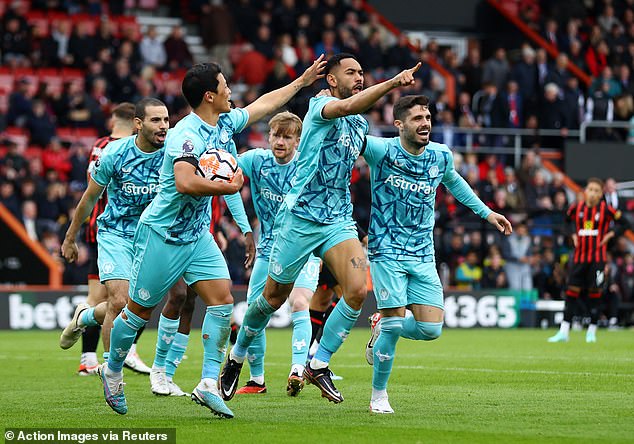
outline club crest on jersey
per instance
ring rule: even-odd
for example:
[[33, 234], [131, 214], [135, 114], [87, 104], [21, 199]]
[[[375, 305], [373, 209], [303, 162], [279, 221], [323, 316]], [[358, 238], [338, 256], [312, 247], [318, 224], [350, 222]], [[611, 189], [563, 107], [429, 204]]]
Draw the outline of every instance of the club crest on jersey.
[[194, 145], [192, 141], [188, 139], [183, 143], [182, 147], [182, 151], [187, 154], [192, 153], [194, 150]]
[[147, 289], [143, 288], [140, 288], [138, 292], [139, 297], [143, 300], [148, 300], [150, 297], [150, 293]]
[[429, 177], [433, 178], [437, 177], [439, 173], [439, 169], [438, 166], [434, 165], [429, 170]]
[[389, 296], [389, 292], [387, 289], [383, 288], [379, 290], [379, 296], [381, 300], [387, 300], [387, 299]]

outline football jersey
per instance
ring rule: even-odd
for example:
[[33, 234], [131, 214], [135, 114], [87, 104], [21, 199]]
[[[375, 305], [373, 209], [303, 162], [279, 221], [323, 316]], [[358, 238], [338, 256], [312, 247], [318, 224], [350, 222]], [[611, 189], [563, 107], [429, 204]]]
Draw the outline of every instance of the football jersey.
[[211, 215], [211, 196], [195, 196], [179, 193], [176, 189], [174, 173], [174, 160], [189, 157], [197, 160], [205, 151], [212, 148], [230, 151], [233, 144], [232, 137], [234, 133], [242, 131], [248, 122], [248, 111], [239, 108], [221, 114], [216, 126], [208, 124], [193, 112], [177, 123], [174, 128], [170, 129], [166, 138], [164, 160], [160, 171], [159, 188], [158, 194], [142, 215], [141, 222], [149, 225], [168, 242], [178, 244], [195, 242], [205, 230], [209, 230]]
[[435, 198], [437, 188], [442, 182], [456, 198], [484, 219], [492, 212], [475, 194], [467, 183], [454, 169], [452, 153], [446, 145], [430, 142], [421, 155], [411, 155], [401, 145], [399, 137], [389, 138], [380, 138], [368, 136], [365, 150], [363, 155], [371, 169], [372, 204], [368, 240], [369, 257], [376, 261], [380, 260], [419, 259], [424, 262], [431, 262], [435, 260], [433, 240], [433, 232], [435, 220]]
[[[87, 223], [85, 233], [85, 240], [89, 243], [96, 244], [97, 240], [97, 218], [102, 214], [107, 202], [107, 193], [102, 193], [92, 210]], [[95, 163], [109, 142], [119, 140], [110, 136], [106, 136], [98, 139], [94, 143], [90, 153], [88, 171], [88, 175], [90, 176]]]
[[238, 157], [238, 164], [249, 179], [253, 204], [260, 223], [260, 236], [257, 247], [259, 256], [269, 257], [273, 242], [273, 227], [276, 215], [287, 193], [291, 187], [291, 183], [296, 171], [298, 154], [289, 162], [285, 164], [278, 163], [272, 151], [261, 149], [252, 149]]
[[304, 119], [299, 148], [299, 155], [296, 176], [291, 189], [285, 199], [288, 208], [298, 217], [323, 224], [331, 224], [343, 221], [352, 217], [352, 206], [349, 187], [353, 165], [363, 149], [364, 140], [369, 128], [367, 121], [359, 115], [354, 115], [331, 119], [325, 119], [322, 115], [323, 108], [330, 101], [339, 99], [333, 97], [325, 96], [311, 99], [307, 113]]
[[163, 161], [164, 150], [160, 149], [151, 153], [142, 152], [136, 145], [135, 141], [137, 136], [130, 136], [111, 142], [103, 151], [100, 157], [94, 162], [91, 172], [91, 178], [102, 187], [107, 187], [108, 202], [103, 212], [97, 219], [99, 230], [107, 230], [125, 237], [132, 238], [136, 230], [137, 224], [142, 213], [157, 193], [159, 178], [159, 171]]

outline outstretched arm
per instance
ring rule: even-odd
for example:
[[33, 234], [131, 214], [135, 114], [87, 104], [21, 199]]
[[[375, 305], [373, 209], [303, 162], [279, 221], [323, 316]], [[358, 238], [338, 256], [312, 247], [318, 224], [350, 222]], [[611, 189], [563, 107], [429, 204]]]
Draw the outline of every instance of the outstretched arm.
[[420, 62], [412, 68], [403, 71], [391, 79], [368, 88], [348, 98], [341, 100], [334, 100], [326, 104], [322, 111], [322, 116], [327, 119], [332, 119], [349, 115], [359, 114], [367, 110], [378, 100], [393, 89], [403, 86], [408, 86], [414, 83], [414, 79], [413, 74], [420, 68], [421, 64]]
[[87, 188], [83, 194], [76, 208], [73, 218], [65, 236], [61, 249], [62, 255], [68, 262], [72, 263], [77, 259], [78, 253], [78, 248], [75, 240], [81, 226], [91, 212], [102, 193], [104, 188], [92, 179], [90, 179]]
[[511, 224], [504, 216], [489, 209], [473, 191], [467, 182], [454, 170], [452, 162], [451, 169], [444, 175], [443, 182], [447, 188], [460, 202], [469, 207], [472, 211], [492, 224], [497, 230], [506, 235], [512, 234], [512, 228]]
[[322, 71], [326, 63], [323, 53], [302, 75], [289, 84], [283, 87], [265, 94], [245, 108], [248, 112], [249, 116], [246, 126], [248, 126], [276, 110], [288, 102], [291, 98], [295, 96], [300, 89], [310, 85], [318, 79], [323, 78]]

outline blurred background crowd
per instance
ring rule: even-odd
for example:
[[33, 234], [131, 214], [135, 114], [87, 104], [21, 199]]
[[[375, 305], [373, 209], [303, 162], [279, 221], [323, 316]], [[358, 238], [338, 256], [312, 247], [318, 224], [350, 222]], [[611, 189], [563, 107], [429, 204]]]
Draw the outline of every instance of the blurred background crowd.
[[[0, 90], [0, 200], [25, 226], [30, 236], [59, 258], [60, 241], [86, 184], [86, 172], [91, 145], [98, 136], [108, 135], [110, 111], [115, 104], [155, 96], [167, 103], [173, 124], [190, 111], [180, 93], [181, 76], [196, 60], [185, 37], [197, 33], [210, 56], [220, 62], [229, 81], [236, 106], [244, 106], [264, 93], [285, 85], [304, 71], [318, 55], [348, 52], [357, 56], [365, 71], [366, 88], [422, 61], [414, 86], [389, 94], [366, 113], [373, 135], [394, 136], [392, 105], [403, 94], [425, 94], [433, 100], [433, 140], [466, 149], [455, 153], [456, 167], [488, 206], [512, 218], [516, 232], [507, 239], [501, 239], [442, 188], [437, 194], [436, 233], [437, 260], [444, 284], [467, 289], [492, 288], [535, 289], [541, 299], [561, 299], [567, 260], [572, 248], [565, 222], [566, 208], [579, 197], [564, 183], [564, 176], [541, 165], [544, 154], [560, 151], [570, 133], [589, 121], [633, 121], [634, 0], [543, 1], [531, 0], [502, 2], [559, 52], [553, 59], [544, 48], [523, 41], [498, 45], [471, 38], [463, 55], [433, 39], [423, 42], [392, 33], [379, 16], [358, 0], [192, 0], [184, 2], [150, 0], [126, 1], [33, 0], [1, 3]], [[621, 302], [634, 301], [634, 261], [628, 241], [619, 237], [610, 243], [608, 312]], [[249, 273], [243, 269], [243, 238], [225, 212], [216, 225], [235, 283], [246, 283]], [[357, 221], [367, 229], [370, 200], [368, 165], [358, 160], [351, 186]], [[504, 150], [514, 143], [509, 136], [483, 133], [469, 139], [471, 131], [484, 128], [556, 130], [545, 137], [536, 132], [521, 136], [522, 154], [519, 163]], [[130, 12], [154, 11], [161, 7], [184, 22], [159, 35], [158, 26], [140, 24]], [[267, 128], [265, 121], [236, 136], [239, 151], [266, 146]], [[590, 128], [588, 139], [632, 142], [634, 136], [625, 128]], [[65, 267], [66, 284], [85, 284], [87, 255], [84, 248], [76, 265]], [[609, 204], [628, 213], [634, 209], [634, 203], [618, 195], [614, 180], [608, 179], [604, 190]], [[324, 86], [320, 83], [304, 90], [289, 104], [289, 109], [303, 117], [310, 97]], [[447, 95], [447, 77], [438, 73], [438, 65], [456, 84], [453, 98]], [[570, 71], [572, 63], [592, 80], [588, 86]], [[248, 184], [241, 192], [255, 227]]]

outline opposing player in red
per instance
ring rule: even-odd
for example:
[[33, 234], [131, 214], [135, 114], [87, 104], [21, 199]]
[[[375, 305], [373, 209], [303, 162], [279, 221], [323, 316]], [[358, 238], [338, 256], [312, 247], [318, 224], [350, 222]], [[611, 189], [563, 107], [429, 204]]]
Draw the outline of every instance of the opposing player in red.
[[586, 334], [586, 342], [591, 343], [596, 342], [596, 333], [602, 289], [606, 279], [604, 272], [606, 257], [607, 243], [613, 236], [622, 234], [628, 224], [622, 216], [621, 212], [608, 205], [603, 198], [603, 181], [597, 178], [589, 178], [584, 191], [584, 200], [574, 204], [569, 209], [567, 215], [573, 230], [572, 238], [575, 248], [570, 264], [568, 280], [565, 295], [564, 319], [561, 324], [559, 332], [548, 339], [548, 342], [567, 342], [569, 338], [569, 333], [571, 322], [580, 298], [585, 296], [587, 301], [586, 305], [590, 315], [591, 321]]

